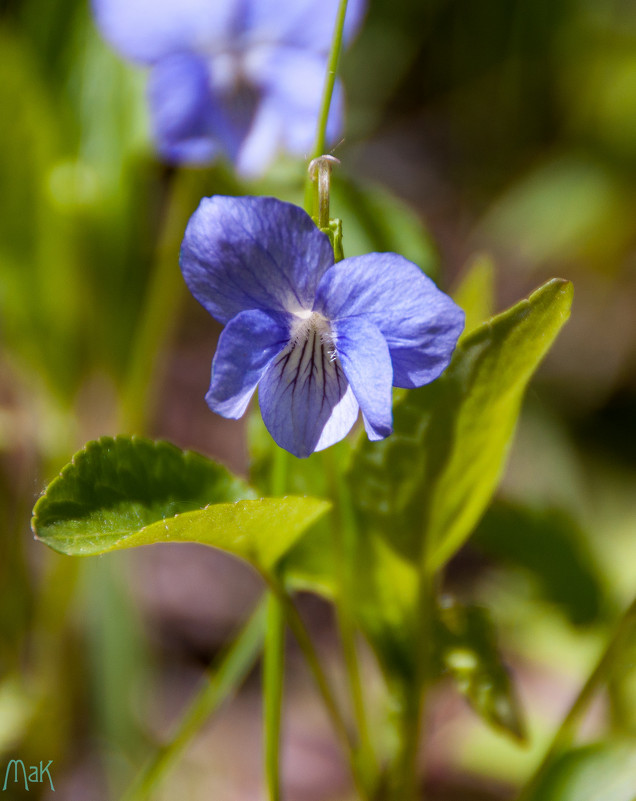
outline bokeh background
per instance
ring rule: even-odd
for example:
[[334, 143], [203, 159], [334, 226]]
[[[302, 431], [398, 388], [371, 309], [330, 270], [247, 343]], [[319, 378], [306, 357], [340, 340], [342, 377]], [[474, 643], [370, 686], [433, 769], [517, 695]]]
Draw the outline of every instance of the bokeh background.
[[[636, 588], [636, 3], [622, 0], [370, 0], [366, 23], [342, 61], [349, 113], [345, 137], [333, 152], [340, 158], [331, 210], [344, 221], [345, 254], [396, 249], [423, 266], [449, 292], [471, 268], [485, 315], [510, 305], [554, 274], [575, 282], [573, 317], [531, 387], [499, 498], [446, 575], [448, 593], [489, 607], [528, 718], [531, 742], [524, 748], [487, 729], [446, 686], [438, 687], [429, 711], [426, 765], [428, 801], [508, 800], [538, 759]], [[85, 441], [103, 434], [141, 432], [210, 454], [245, 476], [249, 472], [247, 425], [212, 416], [204, 402], [218, 327], [182, 289], [177, 252], [186, 221], [204, 193], [269, 194], [302, 203], [304, 164], [281, 157], [264, 179], [240, 185], [227, 164], [207, 170], [174, 170], [156, 160], [148, 133], [143, 71], [123, 63], [98, 36], [86, 0], [1, 0], [0, 22], [0, 769], [14, 755], [31, 764], [51, 760], [56, 797], [44, 786], [10, 787], [11, 798], [117, 799], [137, 768], [167, 735], [210, 663], [261, 595], [258, 579], [229, 558], [195, 546], [168, 546], [84, 561], [59, 557], [31, 539], [29, 510], [46, 484]], [[261, 799], [260, 679], [256, 670], [230, 705], [196, 737], [155, 798]], [[352, 798], [346, 772], [300, 656], [289, 643], [283, 775], [290, 800]], [[601, 789], [595, 799], [636, 797], [636, 762], [627, 745], [636, 734], [636, 646], [611, 686], [595, 701], [572, 759], [592, 754], [585, 784], [632, 769], [616, 797]], [[308, 594], [299, 600], [336, 682], [343, 673], [330, 609]], [[150, 292], [167, 295], [160, 317], [148, 321], [144, 309]], [[369, 653], [364, 665], [370, 694], [380, 692], [378, 671]]]

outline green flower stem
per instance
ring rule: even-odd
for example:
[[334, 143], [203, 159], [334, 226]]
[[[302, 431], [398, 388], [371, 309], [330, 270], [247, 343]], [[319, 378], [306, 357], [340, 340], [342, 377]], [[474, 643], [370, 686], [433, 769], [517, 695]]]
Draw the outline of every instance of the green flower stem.
[[311, 158], [316, 158], [324, 154], [326, 135], [326, 130], [336, 77], [342, 44], [344, 25], [347, 7], [347, 0], [340, 0], [336, 18], [324, 85], [313, 153]]
[[284, 673], [285, 619], [281, 603], [270, 593], [267, 602], [267, 625], [263, 666], [265, 746], [265, 772], [269, 801], [281, 801], [280, 777], [280, 744], [282, 704]]
[[416, 629], [414, 647], [414, 671], [412, 676], [398, 685], [396, 698], [398, 710], [399, 734], [399, 747], [390, 774], [390, 798], [394, 801], [422, 801], [418, 759], [430, 672], [433, 611], [440, 576], [427, 567], [428, 561], [429, 543], [425, 528], [421, 534], [420, 564], [416, 606]]
[[377, 785], [379, 777], [379, 768], [370, 735], [355, 638], [356, 632], [351, 601], [353, 594], [351, 570], [352, 561], [351, 536], [347, 539], [346, 532], [352, 532], [356, 523], [348, 489], [344, 481], [340, 480], [332, 450], [324, 450], [325, 471], [330, 481], [331, 496], [336, 499], [335, 523], [332, 527], [336, 582], [336, 596], [334, 603], [340, 638], [342, 645], [351, 701], [359, 739], [359, 766], [370, 795]]
[[271, 591], [275, 595], [282, 607], [288, 624], [303, 654], [315, 681], [337, 735], [345, 748], [347, 752], [352, 775], [360, 798], [365, 799], [369, 798], [363, 778], [360, 773], [356, 757], [355, 745], [352, 741], [350, 734], [337, 704], [332, 690], [320, 663], [315, 649], [305, 625], [291, 598], [282, 584], [273, 576], [265, 574], [263, 576]]
[[[267, 625], [263, 665], [263, 704], [265, 763], [265, 775], [269, 801], [279, 801], [281, 797], [280, 764], [280, 752], [282, 708], [285, 668], [284, 659], [285, 637], [285, 616], [283, 607], [276, 596], [270, 592], [267, 601]], [[286, 490], [289, 466], [289, 456], [286, 451], [277, 447], [274, 454], [270, 484], [272, 497], [284, 496]]]
[[394, 701], [396, 701], [399, 738], [397, 752], [389, 776], [389, 798], [393, 801], [413, 801], [419, 797], [417, 762], [421, 732], [421, 724], [423, 704], [423, 696], [417, 678], [411, 683], [405, 683], [400, 685], [394, 695]]
[[210, 669], [207, 682], [195, 696], [171, 741], [159, 750], [142, 771], [125, 794], [122, 801], [145, 801], [158, 786], [172, 766], [201, 727], [226, 699], [234, 693], [253, 666], [261, 650], [265, 630], [266, 612], [266, 605], [261, 602], [252, 615], [238, 636], [219, 659], [216, 668]]
[[[394, 801], [414, 801], [421, 798], [418, 759], [425, 705], [429, 671], [433, 594], [432, 589], [434, 585], [433, 578], [423, 566], [420, 572], [417, 603], [418, 611], [416, 618], [418, 626], [414, 645], [415, 655], [415, 670], [410, 680], [402, 682], [398, 687], [396, 698], [398, 710], [399, 736], [399, 746], [390, 777], [390, 798]], [[420, 564], [425, 565], [424, 554]]]
[[610, 681], [625, 646], [636, 634], [636, 597], [619, 620], [605, 649], [557, 731], [548, 749], [538, 767], [518, 796], [518, 801], [528, 801], [533, 798], [536, 789], [555, 760], [572, 742], [582, 718], [600, 687]]
[[173, 335], [183, 301], [186, 295], [184, 282], [179, 267], [179, 249], [188, 219], [204, 191], [205, 183], [210, 177], [203, 171], [188, 171], [180, 170], [171, 175], [165, 212], [155, 253], [154, 265], [136, 334], [132, 343], [129, 365], [122, 392], [120, 419], [120, 430], [130, 433], [144, 433], [147, 423], [152, 413], [152, 392], [159, 356]]
[[[347, 0], [340, 0], [331, 45], [318, 120], [314, 145], [311, 158], [312, 160], [323, 155], [325, 147], [326, 131], [335, 82], [342, 43], [344, 24], [347, 7]], [[313, 213], [315, 191], [312, 179], [308, 175], [305, 190], [305, 208], [310, 215]]]

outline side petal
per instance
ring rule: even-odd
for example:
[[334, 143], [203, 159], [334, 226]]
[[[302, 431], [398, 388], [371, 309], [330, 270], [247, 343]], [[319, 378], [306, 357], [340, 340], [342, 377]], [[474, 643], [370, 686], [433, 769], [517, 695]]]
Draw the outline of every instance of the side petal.
[[188, 223], [181, 250], [180, 263], [185, 280], [194, 297], [220, 322], [226, 323], [243, 310], [256, 309], [283, 313], [312, 308], [317, 285], [324, 272], [333, 264], [333, 252], [327, 236], [319, 231], [309, 216], [299, 207], [273, 198], [259, 197], [215, 197], [203, 199]]
[[259, 400], [264, 423], [275, 441], [282, 447], [298, 457], [306, 457], [317, 450], [325, 448], [343, 438], [353, 426], [358, 414], [358, 404], [349, 385], [339, 362], [334, 358], [333, 349], [323, 341], [319, 332], [315, 330], [300, 341], [292, 341], [270, 364], [259, 385]]
[[367, 434], [370, 440], [380, 440], [392, 433], [392, 396], [393, 370], [388, 346], [384, 337], [376, 325], [363, 317], [349, 317], [338, 320], [334, 325], [335, 342], [339, 359], [346, 377], [360, 406]]
[[223, 330], [212, 365], [211, 384], [205, 398], [211, 410], [227, 418], [238, 419], [243, 415], [258, 383], [271, 361], [288, 344], [289, 336], [282, 320], [260, 311], [244, 311], [231, 320]]
[[98, 28], [106, 40], [124, 57], [140, 63], [150, 64], [167, 55], [186, 50], [206, 52], [223, 43], [235, 33], [241, 22], [241, 13], [238, 3], [209, 2], [211, 0], [181, 0], [177, 3], [170, 0], [92, 0], [93, 11]]
[[315, 309], [333, 321], [362, 314], [378, 327], [386, 339], [393, 364], [393, 386], [409, 388], [421, 386], [437, 378], [447, 366], [464, 325], [464, 312], [414, 264], [399, 255], [388, 253], [377, 253], [346, 259], [336, 264], [323, 275], [318, 289]]

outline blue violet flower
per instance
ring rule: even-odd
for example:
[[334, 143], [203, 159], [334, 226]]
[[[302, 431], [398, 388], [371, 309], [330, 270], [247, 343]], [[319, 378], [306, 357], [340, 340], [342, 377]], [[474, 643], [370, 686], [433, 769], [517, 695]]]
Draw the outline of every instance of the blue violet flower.
[[447, 366], [464, 325], [464, 312], [414, 264], [394, 253], [373, 253], [336, 262], [329, 239], [300, 207], [268, 197], [204, 197], [188, 224], [181, 250], [181, 269], [190, 291], [209, 313], [224, 325], [212, 365], [211, 384], [206, 396], [208, 407], [222, 416], [235, 419], [243, 415], [258, 384], [263, 421], [276, 442], [297, 457], [306, 457], [341, 440], [351, 430], [360, 409], [369, 439], [382, 439], [392, 432], [392, 386], [414, 388], [435, 380]]
[[[170, 163], [209, 164], [222, 154], [232, 160], [241, 175], [260, 175], [281, 148], [301, 156], [311, 149], [325, 77], [327, 59], [339, 0], [92, 0], [95, 17], [101, 33], [125, 58], [151, 68], [148, 90], [153, 133], [161, 156]], [[342, 128], [342, 91], [337, 84], [327, 136], [333, 140]], [[349, 35], [359, 26], [364, 6], [363, 0], [350, 0], [344, 34]]]

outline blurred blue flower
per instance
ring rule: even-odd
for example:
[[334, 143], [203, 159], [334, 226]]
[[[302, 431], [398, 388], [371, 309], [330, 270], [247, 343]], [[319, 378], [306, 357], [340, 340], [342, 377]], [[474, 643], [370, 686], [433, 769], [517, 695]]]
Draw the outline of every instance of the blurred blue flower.
[[274, 198], [217, 196], [203, 199], [188, 223], [181, 251], [181, 269], [190, 291], [211, 315], [225, 325], [212, 365], [211, 383], [205, 399], [212, 410], [228, 418], [241, 418], [258, 384], [262, 418], [276, 443], [301, 458], [341, 440], [351, 430], [360, 409], [369, 439], [381, 439], [392, 433], [392, 386], [415, 388], [436, 379], [448, 364], [464, 324], [464, 314], [416, 265], [393, 253], [377, 253], [346, 259], [335, 264], [331, 243], [302, 209]]
[[[125, 58], [151, 67], [148, 91], [153, 131], [161, 156], [171, 163], [207, 164], [221, 155], [231, 158], [241, 175], [261, 174], [281, 147], [300, 156], [309, 152], [314, 134], [338, 0], [92, 0], [95, 17], [102, 34]], [[342, 92], [337, 86], [328, 133], [332, 139], [342, 126]], [[360, 22], [365, 0], [350, 0], [345, 33], [350, 35]]]

